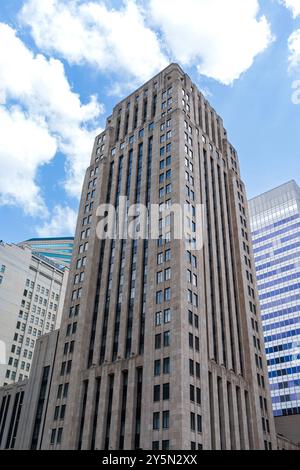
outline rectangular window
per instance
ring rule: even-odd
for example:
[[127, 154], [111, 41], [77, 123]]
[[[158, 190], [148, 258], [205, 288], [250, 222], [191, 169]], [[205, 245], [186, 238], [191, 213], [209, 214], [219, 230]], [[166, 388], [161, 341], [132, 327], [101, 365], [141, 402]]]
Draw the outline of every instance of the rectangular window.
[[160, 385], [156, 385], [154, 386], [153, 397], [153, 401], [156, 402], [160, 401]]
[[170, 441], [168, 440], [163, 440], [162, 443], [162, 450], [169, 450], [170, 448]]
[[155, 317], [155, 324], [156, 326], [160, 326], [162, 322], [162, 312], [160, 311], [158, 312], [156, 312]]
[[161, 334], [157, 334], [156, 336], [155, 334], [155, 349], [160, 349], [161, 347]]
[[56, 433], [56, 429], [52, 429], [51, 434], [50, 443], [51, 445], [55, 444]]
[[161, 360], [155, 360], [154, 365], [154, 376], [160, 376], [161, 372]]
[[197, 387], [196, 390], [196, 398], [197, 404], [201, 404], [201, 389]]
[[62, 395], [63, 387], [62, 383], [61, 385], [58, 386], [57, 399], [60, 399]]
[[196, 428], [195, 413], [190, 413], [190, 422], [191, 430], [194, 431], [195, 431]]
[[153, 430], [159, 430], [160, 426], [160, 414], [159, 412], [155, 412], [154, 414], [153, 412]]
[[58, 420], [60, 407], [58, 406], [55, 407], [54, 417], [54, 421], [57, 421]]
[[60, 420], [64, 420], [65, 417], [66, 405], [62, 405], [60, 412]]
[[165, 270], [165, 281], [167, 281], [171, 279], [171, 269], [169, 268]]
[[157, 256], [157, 264], [159, 265], [163, 264], [164, 260], [164, 256], [163, 253], [159, 253]]
[[163, 411], [163, 429], [169, 429], [169, 411]]
[[71, 371], [72, 362], [70, 359], [67, 363], [66, 373], [69, 374]]
[[164, 384], [163, 385], [163, 400], [169, 400], [170, 398], [170, 384], [168, 383]]
[[66, 362], [63, 362], [61, 366], [61, 371], [60, 375], [63, 376], [65, 372], [66, 366]]
[[158, 291], [156, 294], [156, 304], [158, 305], [162, 303], [163, 299], [163, 293], [162, 291]]
[[195, 400], [195, 387], [192, 385], [190, 385], [190, 399], [193, 403]]
[[69, 384], [70, 383], [66, 383], [64, 386], [63, 395], [64, 398], [66, 398], [68, 394]]
[[58, 430], [57, 439], [57, 444], [60, 444], [62, 440], [62, 438], [63, 428], [59, 428]]
[[163, 361], [163, 373], [166, 375], [170, 374], [170, 358], [164, 358]]
[[197, 431], [198, 433], [202, 433], [202, 417], [199, 415], [197, 415]]
[[170, 302], [171, 298], [171, 290], [172, 289], [168, 288], [166, 290], [165, 288], [164, 294], [164, 298], [165, 302]]
[[170, 322], [171, 320], [171, 311], [170, 309], [166, 309], [165, 311], [164, 309], [164, 323], [166, 324]]
[[170, 335], [170, 331], [168, 331], [163, 333], [163, 343], [164, 347], [169, 347], [170, 345], [170, 340], [171, 336]]

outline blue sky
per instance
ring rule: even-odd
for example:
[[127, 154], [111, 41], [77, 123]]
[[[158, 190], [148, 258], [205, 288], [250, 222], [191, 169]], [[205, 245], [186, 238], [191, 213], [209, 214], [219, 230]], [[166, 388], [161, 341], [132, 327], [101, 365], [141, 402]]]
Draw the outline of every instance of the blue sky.
[[17, 242], [37, 235], [50, 236], [71, 235], [74, 228], [82, 178], [89, 161], [94, 136], [105, 124], [105, 119], [115, 104], [171, 61], [177, 61], [207, 95], [208, 99], [224, 120], [230, 139], [239, 152], [242, 175], [246, 183], [249, 198], [293, 178], [300, 182], [300, 99], [292, 99], [294, 85], [300, 90], [300, 0], [166, 0], [129, 1], [1, 0], [0, 11], [0, 205], [1, 227], [0, 238], [8, 242]]

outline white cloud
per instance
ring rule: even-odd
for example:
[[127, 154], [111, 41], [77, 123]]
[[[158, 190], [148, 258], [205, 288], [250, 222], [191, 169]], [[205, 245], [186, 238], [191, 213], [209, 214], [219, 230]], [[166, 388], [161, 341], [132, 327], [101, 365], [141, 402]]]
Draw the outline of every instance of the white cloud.
[[290, 52], [289, 58], [290, 68], [294, 68], [300, 65], [300, 29], [298, 29], [293, 32], [289, 38], [288, 42], [289, 54]]
[[35, 181], [37, 168], [47, 163], [52, 159], [56, 152], [56, 140], [48, 134], [47, 126], [42, 123], [28, 117], [24, 113], [19, 107], [14, 107], [8, 111], [0, 105], [0, 131], [1, 135], [0, 156], [0, 163], [1, 167], [0, 176], [0, 204], [12, 204], [22, 206], [25, 212], [32, 215], [37, 214], [46, 216], [47, 212], [40, 190]]
[[259, 5], [257, 0], [184, 0], [150, 0], [150, 10], [154, 23], [161, 29], [167, 45], [175, 59], [180, 61], [184, 65], [198, 64], [199, 73], [215, 79], [227, 85], [239, 78], [242, 73], [251, 67], [256, 56], [267, 48], [272, 40], [272, 36], [270, 26], [265, 16], [259, 16]]
[[0, 202], [19, 205], [30, 214], [39, 213], [46, 208], [36, 181], [37, 172], [41, 165], [49, 163], [58, 150], [65, 154], [67, 169], [66, 188], [71, 195], [80, 195], [83, 172], [88, 165], [93, 139], [98, 130], [89, 128], [91, 121], [96, 121], [102, 109], [94, 95], [87, 104], [82, 104], [79, 96], [72, 91], [65, 74], [63, 65], [60, 61], [52, 59], [47, 60], [42, 54], [34, 55], [16, 35], [15, 31], [6, 24], [0, 23], [0, 43], [6, 46], [0, 48], [0, 91], [1, 114], [0, 131], [1, 135], [0, 156], [1, 171], [0, 182]]
[[282, 3], [288, 8], [292, 11], [293, 15], [294, 19], [295, 18], [300, 15], [300, 0], [282, 0]]
[[57, 53], [72, 64], [89, 64], [96, 67], [102, 71], [127, 73], [133, 77], [143, 81], [148, 79], [155, 73], [167, 65], [167, 60], [161, 51], [160, 44], [156, 33], [146, 26], [143, 11], [133, 0], [127, 0], [119, 10], [108, 8], [103, 1], [92, 1], [83, 3], [77, 0], [28, 0], [23, 7], [20, 16], [21, 21], [31, 28], [31, 32], [37, 46], [43, 50]]
[[[184, 66], [197, 65], [200, 73], [229, 85], [251, 66], [256, 56], [267, 48], [273, 39], [270, 26], [265, 16], [259, 16], [259, 0], [186, 0], [183, 4], [182, 0], [124, 0], [118, 9], [107, 6], [109, 2], [102, 1], [62, 0], [27, 0], [20, 13], [21, 22], [29, 27], [33, 38], [38, 47], [45, 51], [58, 54], [72, 64], [88, 64], [105, 72], [116, 72], [124, 74], [123, 79], [128, 82], [128, 76], [135, 80], [144, 81], [161, 69], [170, 61], [178, 61]], [[113, 94], [118, 94], [120, 89], [119, 81]]]
[[76, 223], [77, 217], [77, 213], [71, 207], [58, 205], [53, 208], [54, 209], [49, 221], [47, 221], [41, 226], [36, 227], [36, 232], [39, 237], [48, 237], [69, 236], [67, 235], [73, 236], [75, 232]]
[[[300, 65], [300, 29], [297, 29], [290, 35], [288, 40], [289, 58], [289, 66], [290, 70], [295, 68]], [[290, 9], [292, 13], [294, 18], [297, 18], [300, 14], [300, 0], [278, 0], [283, 4], [289, 9]]]

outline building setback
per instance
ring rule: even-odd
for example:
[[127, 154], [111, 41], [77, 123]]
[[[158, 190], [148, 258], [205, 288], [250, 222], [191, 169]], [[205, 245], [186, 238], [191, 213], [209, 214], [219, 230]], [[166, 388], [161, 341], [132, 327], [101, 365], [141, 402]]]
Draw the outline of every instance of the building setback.
[[63, 237], [59, 238], [34, 238], [23, 242], [18, 245], [23, 245], [25, 244], [31, 247], [31, 248], [34, 253], [47, 258], [61, 266], [65, 266], [69, 267], [71, 260], [74, 241], [74, 237]]
[[46, 258], [34, 254], [29, 247], [0, 243], [0, 341], [3, 353], [0, 362], [0, 386], [28, 379], [35, 346], [37, 338], [59, 327], [61, 319], [69, 269], [60, 267]]
[[[274, 415], [278, 424], [278, 431], [300, 442], [300, 295], [300, 189], [294, 180], [250, 200], [249, 204], [251, 217], [252, 233], [263, 324]], [[290, 427], [290, 434], [285, 433]]]
[[[172, 64], [115, 107], [104, 132], [96, 138], [90, 165], [86, 172], [79, 213], [69, 280], [42, 445], [43, 449], [277, 449], [255, 276], [245, 187], [241, 179], [236, 151], [228, 141], [222, 120], [179, 66]], [[99, 204], [110, 203], [118, 207], [118, 196], [125, 196], [128, 207], [136, 203], [190, 205], [189, 223], [193, 230], [199, 231], [194, 218], [196, 204], [204, 204], [204, 249], [188, 251], [184, 240], [173, 239], [173, 218], [167, 218], [159, 225], [170, 227], [167, 236], [158, 240], [99, 240], [95, 231], [98, 220], [96, 210]], [[58, 392], [67, 385], [68, 395], [63, 398]]]

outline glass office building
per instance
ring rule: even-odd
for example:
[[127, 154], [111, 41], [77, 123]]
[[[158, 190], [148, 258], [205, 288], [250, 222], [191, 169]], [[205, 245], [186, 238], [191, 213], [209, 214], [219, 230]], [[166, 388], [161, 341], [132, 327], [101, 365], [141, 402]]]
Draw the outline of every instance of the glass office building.
[[45, 239], [37, 238], [31, 239], [24, 242], [20, 243], [21, 246], [25, 244], [30, 246], [34, 253], [47, 258], [54, 262], [60, 266], [69, 266], [71, 262], [73, 248], [74, 242], [74, 237], [66, 237], [62, 238], [43, 238]]
[[300, 413], [300, 189], [294, 180], [251, 200], [249, 206], [250, 210], [256, 269], [268, 363], [274, 414], [276, 416], [286, 416]]

